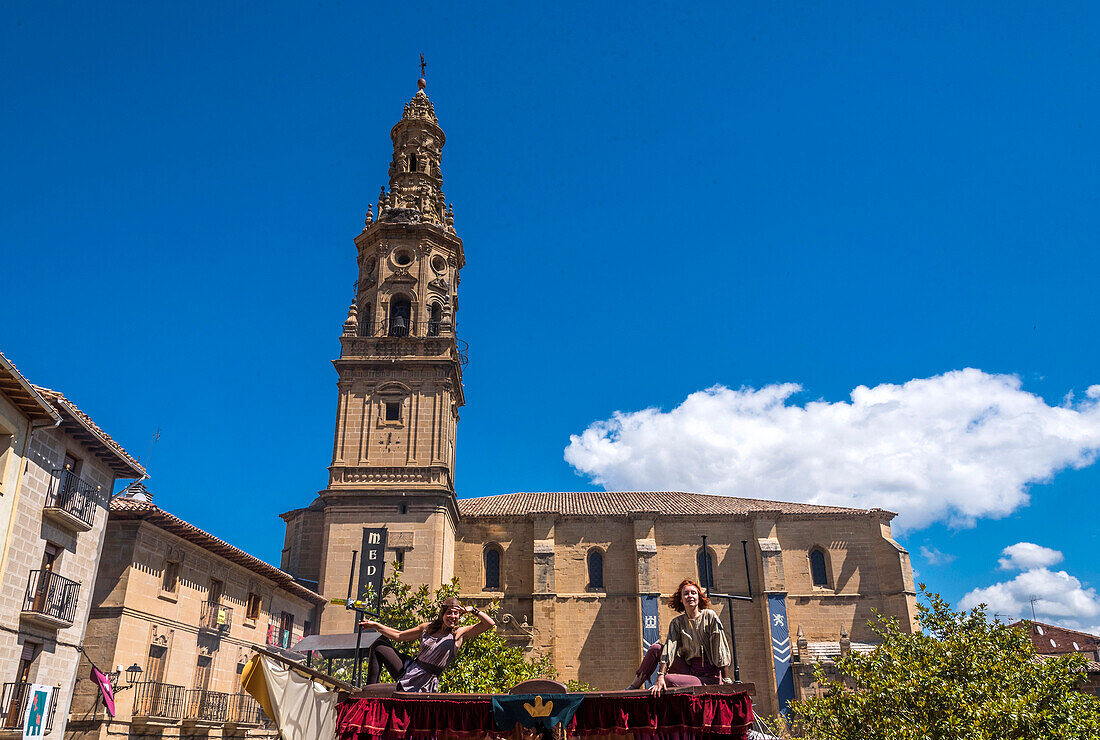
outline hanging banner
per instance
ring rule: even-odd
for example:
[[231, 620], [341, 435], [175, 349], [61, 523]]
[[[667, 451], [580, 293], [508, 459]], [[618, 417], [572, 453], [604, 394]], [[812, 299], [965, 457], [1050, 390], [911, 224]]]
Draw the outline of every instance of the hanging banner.
[[776, 678], [778, 705], [782, 714], [787, 717], [788, 702], [795, 700], [791, 662], [791, 648], [785, 601], [786, 593], [768, 593], [768, 601], [771, 629], [772, 649]]
[[364, 528], [359, 573], [358, 591], [353, 597], [358, 598], [364, 598], [369, 586], [373, 594], [369, 609], [373, 611], [377, 611], [382, 588], [385, 565], [385, 555], [387, 536], [387, 528]]
[[110, 677], [92, 666], [90, 676], [93, 682], [99, 687], [104, 704], [110, 717], [114, 719], [115, 713], [115, 702], [113, 688]]
[[31, 684], [25, 688], [27, 693], [25, 703], [25, 710], [23, 720], [23, 740], [40, 740], [45, 734], [48, 717], [47, 713], [49, 708], [55, 687], [35, 684]]
[[[654, 643], [660, 642], [660, 636], [658, 615], [659, 595], [641, 595], [642, 633], [642, 652], [643, 656]], [[646, 679], [646, 685], [650, 685], [653, 677], [649, 675]]]

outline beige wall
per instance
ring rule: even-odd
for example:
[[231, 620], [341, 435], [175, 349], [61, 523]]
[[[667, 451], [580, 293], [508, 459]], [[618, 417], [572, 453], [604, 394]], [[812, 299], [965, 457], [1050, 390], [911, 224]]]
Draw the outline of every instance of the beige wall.
[[[748, 593], [742, 540], [747, 542], [755, 602], [735, 602], [734, 623], [742, 681], [757, 683], [759, 708], [771, 713], [776, 710], [769, 618], [764, 591], [786, 592], [791, 639], [801, 624], [810, 639], [835, 639], [842, 629], [852, 633], [852, 640], [871, 640], [865, 625], [876, 609], [911, 625], [915, 610], [908, 556], [893, 541], [878, 515], [856, 512], [849, 516], [775, 516], [770, 521], [746, 517], [680, 517], [645, 515], [634, 517], [560, 517], [550, 514], [510, 517], [466, 518], [460, 521], [454, 562], [464, 598], [482, 603], [496, 598], [516, 623], [528, 622], [531, 636], [525, 640], [506, 624], [501, 628], [533, 651], [550, 654], [562, 680], [578, 678], [605, 690], [627, 686], [641, 657], [640, 594], [655, 591], [667, 598], [685, 577], [697, 578], [697, 555], [704, 533], [714, 557], [716, 586], [723, 592]], [[484, 552], [487, 546], [499, 546], [502, 553], [502, 590], [485, 591]], [[820, 546], [828, 555], [830, 587], [813, 587], [809, 570], [809, 551]], [[595, 591], [588, 588], [587, 553], [598, 547], [604, 554], [604, 589]], [[759, 541], [777, 539], [781, 550], [766, 563]], [[663, 605], [658, 609], [662, 636], [675, 612]], [[729, 619], [725, 601], [713, 605], [726, 625]]]
[[[267, 578], [147, 522], [111, 520], [88, 631], [87, 651], [103, 671], [113, 666], [138, 664], [148, 672], [150, 649], [155, 644], [167, 647], [164, 683], [195, 689], [196, 667], [200, 654], [210, 655], [211, 674], [207, 690], [229, 694], [240, 692], [240, 671], [252, 654], [252, 644], [266, 644], [269, 625], [277, 624], [283, 610], [294, 615], [293, 643], [303, 635], [306, 621], [311, 622], [316, 633], [314, 603], [292, 594]], [[110, 723], [96, 701], [96, 689], [90, 681], [81, 681], [73, 703], [73, 737], [129, 734], [135, 690], [119, 691], [116, 717]], [[212, 577], [224, 583], [219, 603], [232, 609], [230, 630], [215, 632], [199, 629], [202, 605], [209, 600]], [[174, 592], [163, 589], [165, 569], [170, 561], [180, 562], [179, 580]], [[257, 592], [262, 600], [257, 619], [246, 618], [248, 594]], [[188, 731], [178, 723], [162, 729], [165, 736], [177, 736]]]
[[[24, 645], [27, 641], [41, 644], [41, 651], [30, 672], [30, 682], [58, 686], [57, 708], [50, 737], [62, 737], [79, 656], [75, 647], [84, 639], [92, 592], [107, 517], [106, 504], [114, 483], [114, 475], [105, 463], [59, 428], [45, 428], [33, 432], [27, 459], [28, 465], [11, 518], [3, 575], [0, 581], [0, 673], [4, 682], [14, 682]], [[59, 629], [35, 623], [22, 614], [30, 572], [41, 568], [47, 541], [62, 549], [53, 572], [80, 584], [73, 624]], [[103, 496], [96, 508], [93, 527], [88, 531], [76, 532], [56, 524], [42, 514], [47, 495], [56, 480], [54, 470], [61, 469], [66, 451], [81, 460], [80, 477], [102, 488]]]
[[[404, 574], [406, 582], [417, 585], [424, 584], [436, 589], [453, 575], [454, 531], [452, 509], [446, 503], [447, 499], [435, 495], [411, 493], [404, 497], [390, 494], [335, 496], [325, 510], [322, 546], [323, 562], [320, 574], [321, 592], [326, 598], [344, 598], [347, 594], [351, 566], [352, 550], [362, 552], [363, 529], [369, 527], [387, 527], [388, 533], [385, 574], [390, 576], [398, 548], [404, 551]], [[353, 631], [354, 613], [341, 609], [326, 609], [322, 618], [322, 633], [347, 633]]]

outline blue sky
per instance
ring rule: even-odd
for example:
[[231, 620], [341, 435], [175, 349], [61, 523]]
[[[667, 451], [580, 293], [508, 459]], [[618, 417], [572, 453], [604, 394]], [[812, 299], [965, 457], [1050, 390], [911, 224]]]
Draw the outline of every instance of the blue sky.
[[[0, 14], [0, 210], [9, 299], [0, 347], [33, 382], [62, 390], [149, 466], [158, 504], [277, 564], [284, 533], [277, 513], [307, 504], [326, 481], [335, 409], [334, 358], [355, 275], [354, 238], [387, 173], [390, 129], [416, 87], [418, 53], [428, 56], [428, 91], [447, 135], [444, 182], [466, 250], [458, 333], [471, 346], [458, 448], [459, 496], [526, 490], [579, 490], [633, 478], [604, 451], [623, 451], [622, 428], [595, 426], [591, 449], [569, 439], [622, 412], [635, 425], [639, 450], [667, 460], [646, 479], [683, 489], [833, 497], [909, 495], [902, 538], [922, 579], [953, 600], [984, 587], [1001, 609], [1019, 609], [1024, 590], [1048, 594], [1047, 618], [1086, 627], [1100, 624], [1095, 493], [1100, 486], [1093, 387], [1100, 382], [1100, 349], [1095, 339], [1098, 266], [1097, 8], [1086, 3], [942, 3], [890, 9], [876, 3], [620, 6], [420, 3], [393, 7], [331, 4], [3, 4]], [[892, 448], [851, 461], [844, 446], [853, 388], [893, 397], [890, 413], [867, 412]], [[779, 441], [769, 449], [730, 443], [745, 463], [697, 470], [691, 433], [710, 424], [729, 442], [775, 432]], [[989, 398], [989, 437], [936, 436]], [[744, 404], [793, 383], [762, 418]], [[1023, 542], [1059, 551], [1056, 557], [1002, 549]]]

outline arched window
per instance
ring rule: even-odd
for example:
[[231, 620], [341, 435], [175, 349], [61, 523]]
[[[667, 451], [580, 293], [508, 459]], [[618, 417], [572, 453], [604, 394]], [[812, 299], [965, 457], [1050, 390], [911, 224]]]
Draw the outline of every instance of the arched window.
[[603, 590], [604, 586], [603, 573], [603, 553], [597, 548], [593, 548], [588, 553], [587, 557], [588, 579], [588, 588], [595, 590]]
[[488, 590], [500, 590], [500, 571], [501, 551], [495, 546], [487, 546], [484, 552], [485, 580], [485, 584], [484, 588]]
[[415, 154], [409, 154], [409, 172], [417, 172], [417, 158]]
[[437, 303], [431, 305], [430, 310], [428, 328], [428, 336], [439, 336], [441, 331], [442, 319], [442, 307]]
[[708, 549], [700, 548], [697, 552], [697, 561], [698, 579], [700, 584], [704, 589], [709, 590], [713, 588], [714, 566], [713, 553]]
[[810, 552], [809, 557], [812, 582], [814, 586], [829, 587], [828, 575], [825, 556], [824, 552], [820, 548], [816, 548]]
[[406, 297], [400, 297], [393, 300], [390, 307], [389, 336], [400, 337], [410, 336], [411, 330], [411, 302]]

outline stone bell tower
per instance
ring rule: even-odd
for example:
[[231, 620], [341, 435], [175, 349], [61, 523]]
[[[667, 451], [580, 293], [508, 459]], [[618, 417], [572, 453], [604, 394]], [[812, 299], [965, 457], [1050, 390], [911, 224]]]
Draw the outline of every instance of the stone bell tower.
[[[311, 507], [283, 515], [288, 524], [288, 551], [298, 545], [297, 557], [283, 558], [294, 574], [310, 580], [309, 547], [302, 547], [301, 536], [322, 540], [316, 570], [320, 593], [331, 598], [345, 595], [349, 580], [351, 551], [361, 549], [364, 528], [387, 528], [386, 563], [401, 562], [406, 582], [436, 587], [452, 577], [457, 517], [454, 477], [456, 429], [463, 398], [462, 378], [465, 344], [455, 338], [458, 274], [464, 263], [463, 246], [454, 229], [453, 209], [446, 205], [442, 185], [442, 150], [445, 140], [422, 80], [391, 133], [393, 150], [388, 183], [379, 196], [376, 216], [369, 205], [363, 230], [356, 238], [358, 272], [355, 295], [342, 331], [340, 357], [333, 362], [339, 375], [334, 447], [328, 485]], [[351, 615], [332, 607], [323, 615], [323, 632], [350, 631]], [[300, 530], [297, 543], [291, 530]]]

